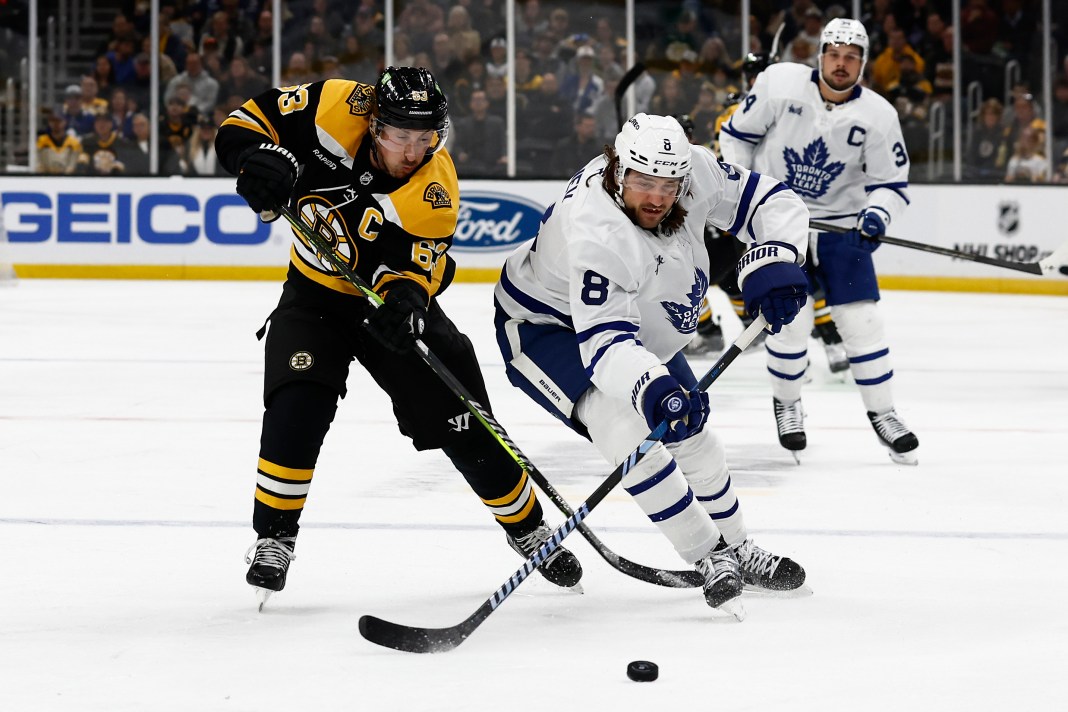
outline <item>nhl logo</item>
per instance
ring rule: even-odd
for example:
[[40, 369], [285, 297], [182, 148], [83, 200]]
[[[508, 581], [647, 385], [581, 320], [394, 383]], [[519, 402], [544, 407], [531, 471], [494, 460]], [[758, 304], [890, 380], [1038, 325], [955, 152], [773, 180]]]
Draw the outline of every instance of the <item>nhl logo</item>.
[[999, 204], [998, 211], [998, 230], [1002, 233], [1008, 235], [1012, 235], [1017, 232], [1020, 226], [1020, 206], [1018, 202], [1012, 201], [1004, 201]]
[[295, 371], [305, 371], [311, 368], [314, 363], [314, 358], [308, 351], [300, 351], [293, 354], [289, 360], [289, 367]]
[[363, 173], [360, 177], [359, 181], [360, 181], [361, 185], [366, 186], [370, 184], [373, 179], [372, 174], [368, 171]]

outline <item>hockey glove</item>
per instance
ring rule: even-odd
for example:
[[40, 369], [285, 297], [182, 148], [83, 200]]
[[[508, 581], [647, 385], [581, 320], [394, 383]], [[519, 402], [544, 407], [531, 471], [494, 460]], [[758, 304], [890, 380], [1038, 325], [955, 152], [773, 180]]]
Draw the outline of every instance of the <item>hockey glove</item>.
[[882, 243], [878, 239], [886, 233], [886, 224], [884, 218], [878, 211], [871, 209], [866, 209], [859, 214], [857, 228], [845, 234], [847, 242], [853, 246], [873, 253]]
[[707, 392], [699, 391], [689, 394], [664, 366], [659, 366], [644, 374], [633, 389], [632, 405], [639, 414], [643, 416], [650, 430], [654, 429], [663, 421], [668, 420], [668, 428], [661, 440], [666, 443], [680, 442], [701, 432], [708, 417], [709, 403]]
[[389, 289], [382, 304], [370, 316], [365, 323], [367, 330], [389, 350], [400, 353], [412, 348], [416, 339], [421, 337], [424, 330], [427, 317], [427, 293], [413, 283], [405, 281], [397, 283]]
[[275, 211], [281, 206], [288, 204], [298, 172], [298, 163], [295, 157], [283, 147], [268, 143], [264, 143], [246, 150], [239, 159], [239, 168], [236, 186], [237, 193], [245, 199], [251, 209], [258, 214], [266, 210]]
[[768, 242], [750, 249], [738, 262], [738, 279], [747, 313], [753, 318], [762, 313], [768, 323], [768, 330], [776, 334], [797, 315], [807, 298], [808, 281], [802, 269], [796, 262], [796, 249], [784, 243]]

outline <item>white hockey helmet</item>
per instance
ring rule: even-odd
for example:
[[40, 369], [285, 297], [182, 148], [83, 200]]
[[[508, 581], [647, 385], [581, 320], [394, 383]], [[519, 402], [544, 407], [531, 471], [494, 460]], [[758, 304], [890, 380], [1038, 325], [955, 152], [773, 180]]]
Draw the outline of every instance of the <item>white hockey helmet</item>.
[[618, 159], [616, 182], [621, 200], [623, 181], [627, 168], [653, 177], [681, 179], [677, 198], [689, 189], [691, 164], [690, 144], [682, 127], [674, 117], [639, 113], [626, 121], [615, 139], [614, 146]]
[[818, 60], [820, 79], [823, 80], [823, 54], [828, 44], [841, 45], [854, 45], [860, 47], [862, 51], [861, 67], [858, 76], [858, 84], [863, 74], [869, 53], [869, 38], [863, 23], [857, 20], [844, 18], [836, 18], [829, 21], [821, 32]]

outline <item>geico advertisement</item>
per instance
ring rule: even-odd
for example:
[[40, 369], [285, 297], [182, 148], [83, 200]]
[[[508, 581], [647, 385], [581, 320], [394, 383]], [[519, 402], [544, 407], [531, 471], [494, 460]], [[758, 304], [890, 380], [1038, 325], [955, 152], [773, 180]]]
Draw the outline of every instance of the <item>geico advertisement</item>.
[[[233, 179], [36, 178], [0, 177], [0, 199], [10, 261], [16, 264], [159, 265], [280, 266], [286, 264], [291, 233], [284, 220], [262, 224], [234, 191]], [[1062, 242], [1058, 204], [1068, 193], [1058, 186], [912, 186], [909, 191], [910, 207], [888, 229], [892, 236], [1013, 261], [1032, 262], [1048, 254]], [[516, 245], [535, 236], [546, 209], [566, 187], [564, 181], [462, 181], [459, 217], [452, 253], [461, 267], [499, 267]], [[883, 246], [874, 254], [881, 275], [1027, 277], [1023, 274], [896, 246]]]
[[[4, 178], [0, 184], [0, 199], [11, 261], [17, 264], [121, 264], [282, 265], [287, 261], [291, 233], [285, 220], [262, 224], [235, 192], [232, 179], [137, 179], [29, 178]], [[548, 202], [542, 195], [556, 188], [555, 183], [471, 181], [461, 185], [461, 201], [453, 251], [460, 266], [499, 266], [513, 247], [535, 235]]]

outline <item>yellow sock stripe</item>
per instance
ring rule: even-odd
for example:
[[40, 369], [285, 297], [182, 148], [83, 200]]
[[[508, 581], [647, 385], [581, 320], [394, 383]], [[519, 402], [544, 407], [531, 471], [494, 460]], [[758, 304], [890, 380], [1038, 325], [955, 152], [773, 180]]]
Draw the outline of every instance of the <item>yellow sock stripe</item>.
[[311, 480], [313, 475], [314, 469], [297, 469], [284, 467], [259, 458], [258, 463], [258, 469], [265, 474], [287, 480], [302, 482], [306, 482]]
[[255, 499], [272, 508], [286, 511], [302, 509], [306, 502], [306, 498], [292, 499], [285, 499], [273, 496], [257, 488], [255, 494]]
[[529, 515], [537, 500], [532, 489], [530, 495], [528, 502], [518, 513], [506, 516], [495, 515], [496, 519], [500, 522], [505, 524], [518, 522], [523, 520]]
[[528, 476], [526, 471], [524, 470], [519, 482], [515, 488], [505, 496], [493, 500], [481, 499], [487, 507], [497, 507], [510, 504], [516, 500], [523, 491], [527, 484]]
[[831, 316], [829, 312], [815, 317], [814, 322], [817, 325], [822, 325], [831, 322]]

